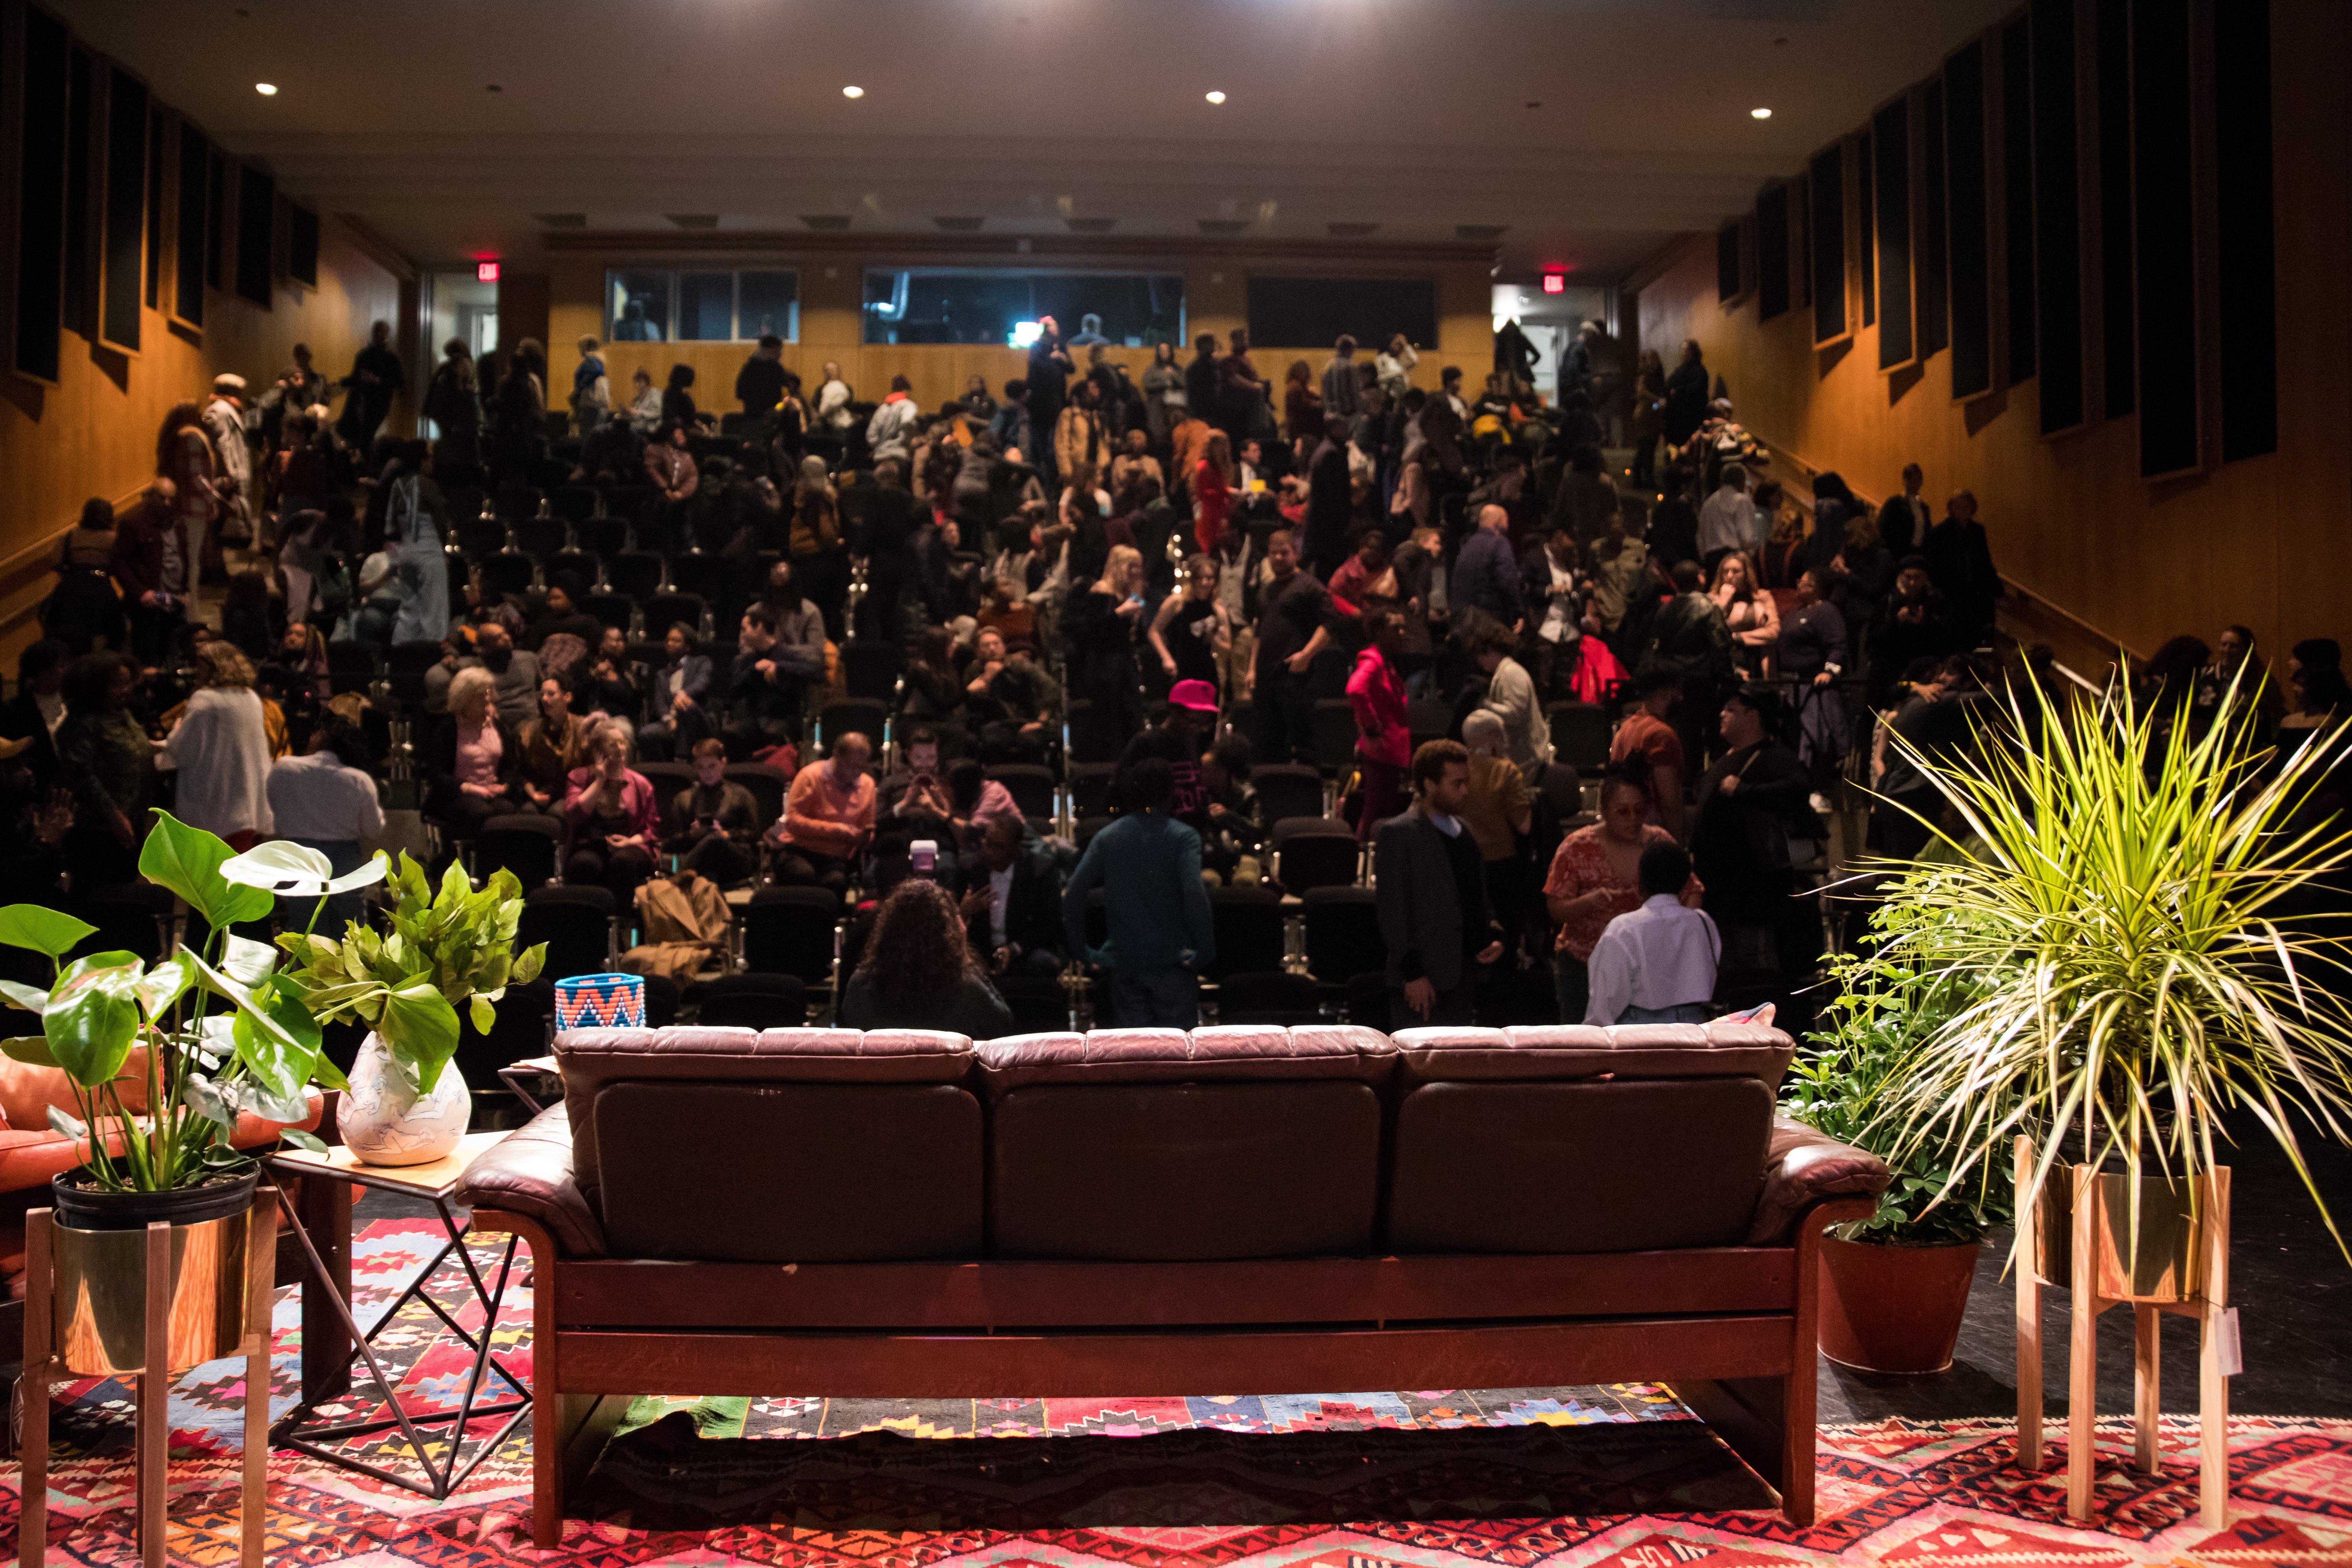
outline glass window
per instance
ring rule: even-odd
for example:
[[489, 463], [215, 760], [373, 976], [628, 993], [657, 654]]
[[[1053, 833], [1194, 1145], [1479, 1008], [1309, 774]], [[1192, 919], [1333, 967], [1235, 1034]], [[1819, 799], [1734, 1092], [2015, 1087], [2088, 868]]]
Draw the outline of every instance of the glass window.
[[981, 269], [874, 270], [866, 273], [863, 340], [868, 344], [971, 343], [1024, 346], [1034, 338], [1039, 319], [1055, 316], [1066, 341], [1083, 348], [1095, 335], [1111, 343], [1141, 348], [1167, 341], [1181, 346], [1184, 340], [1183, 284], [1180, 275], [1041, 272]]
[[737, 339], [752, 340], [772, 333], [790, 342], [797, 342], [797, 274], [791, 271], [747, 271], [737, 274]]
[[671, 275], [663, 271], [615, 271], [608, 272], [608, 338], [615, 342], [669, 342]]
[[1252, 343], [1265, 346], [1324, 346], [1344, 334], [1354, 336], [1369, 355], [1401, 332], [1426, 352], [1436, 341], [1437, 321], [1434, 283], [1425, 279], [1323, 279], [1252, 276], [1246, 285], [1247, 321]]
[[677, 341], [730, 342], [737, 334], [733, 331], [733, 274], [730, 272], [682, 272], [678, 277]]
[[788, 270], [734, 271], [616, 269], [607, 272], [606, 335], [613, 342], [752, 342], [771, 331], [789, 342], [797, 342], [797, 273]]

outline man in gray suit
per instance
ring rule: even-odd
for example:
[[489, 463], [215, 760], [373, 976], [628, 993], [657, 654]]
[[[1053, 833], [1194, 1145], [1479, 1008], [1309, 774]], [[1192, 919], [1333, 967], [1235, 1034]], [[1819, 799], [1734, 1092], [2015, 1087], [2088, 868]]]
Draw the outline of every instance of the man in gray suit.
[[1412, 760], [1412, 805], [1407, 811], [1381, 824], [1376, 836], [1375, 866], [1379, 920], [1386, 949], [1391, 1028], [1473, 1023], [1479, 972], [1505, 951], [1486, 889], [1483, 858], [1475, 840], [1459, 816], [1468, 793], [1468, 753], [1459, 742], [1441, 740], [1423, 743]]

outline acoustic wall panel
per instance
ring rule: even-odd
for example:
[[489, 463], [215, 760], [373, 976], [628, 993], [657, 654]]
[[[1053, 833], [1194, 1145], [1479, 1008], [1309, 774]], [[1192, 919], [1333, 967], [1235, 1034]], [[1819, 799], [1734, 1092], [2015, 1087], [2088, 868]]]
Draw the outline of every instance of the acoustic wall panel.
[[1740, 224], [1736, 220], [1720, 227], [1717, 238], [1717, 263], [1719, 303], [1727, 303], [1739, 298], [1745, 291], [1742, 266]]
[[2217, 302], [2219, 307], [2221, 456], [2225, 462], [2273, 452], [2278, 447], [2270, 0], [2231, 0], [2212, 9], [2218, 242]]
[[2047, 436], [2081, 426], [2085, 417], [2083, 321], [2075, 0], [2034, 0], [2032, 10], [2035, 250], [2041, 431]]
[[54, 384], [60, 373], [64, 302], [69, 98], [68, 82], [69, 39], [65, 28], [41, 10], [27, 8], [25, 14], [24, 71], [18, 174], [19, 209], [15, 263], [16, 279], [14, 329], [14, 368], [27, 375]]
[[146, 251], [150, 95], [145, 85], [118, 67], [107, 71], [103, 268], [100, 301], [100, 338], [106, 345], [132, 353], [141, 349], [142, 287]]
[[1786, 183], [1775, 183], [1759, 195], [1756, 208], [1756, 260], [1759, 321], [1770, 321], [1790, 310], [1791, 280], [1790, 192]]
[[1971, 43], [1947, 60], [1944, 80], [1947, 126], [1947, 181], [1952, 391], [1956, 400], [1979, 395], [1992, 390], [1992, 332], [1983, 47], [1980, 41]]
[[2136, 405], [2134, 205], [2133, 195], [2133, 116], [2131, 96], [2131, 0], [2095, 0], [2099, 213], [2099, 283], [2102, 314], [2104, 416], [2113, 418], [2133, 412]]
[[96, 258], [98, 255], [99, 203], [96, 126], [98, 64], [89, 51], [74, 47], [68, 72], [68, 111], [63, 299], [64, 326], [89, 340], [97, 334]]
[[1913, 310], [1911, 173], [1908, 99], [1884, 107], [1874, 118], [1871, 145], [1873, 149], [1879, 367], [1889, 371], [1909, 363], [1917, 357]]
[[2014, 385], [2035, 374], [2038, 341], [2035, 307], [2034, 211], [2032, 44], [2029, 20], [2021, 18], [2000, 29], [2001, 188], [2004, 226], [2004, 300], [2006, 313], [2006, 384]]
[[148, 309], [162, 309], [162, 273], [164, 247], [166, 130], [164, 110], [158, 104], [149, 117], [149, 145], [147, 167], [145, 232], [147, 238], [144, 270], [143, 301]]
[[232, 244], [231, 218], [233, 193], [229, 176], [230, 162], [217, 148], [212, 153], [207, 218], [209, 234], [205, 253], [205, 279], [208, 288], [226, 290], [227, 284], [227, 265]]
[[2137, 271], [2137, 350], [2141, 471], [2147, 478], [2189, 471], [2203, 466], [2200, 410], [2199, 326], [2192, 139], [2192, 102], [2189, 0], [2137, 0], [2133, 15], [2135, 254]]
[[264, 309], [271, 307], [276, 208], [276, 194], [273, 177], [262, 171], [246, 164], [238, 169], [236, 260], [236, 293]]
[[1865, 132], [1855, 142], [1855, 196], [1856, 273], [1861, 299], [1861, 321], [1865, 328], [1875, 323], [1877, 302], [1875, 219], [1876, 198], [1874, 136]]
[[318, 282], [320, 225], [317, 213], [297, 204], [289, 208], [288, 275], [294, 282], [315, 289]]
[[173, 315], [186, 324], [199, 328], [204, 324], [205, 296], [205, 258], [209, 237], [209, 210], [211, 148], [208, 139], [192, 125], [181, 124], [177, 157], [177, 209], [175, 229]]
[[1932, 79], [1922, 90], [1920, 126], [1921, 150], [1917, 241], [1915, 261], [1916, 354], [1922, 361], [1949, 345], [1946, 186], [1946, 132], [1943, 82]]
[[1815, 343], [1825, 344], [1845, 337], [1850, 330], [1847, 319], [1843, 149], [1840, 144], [1815, 155], [1809, 167], [1810, 258]]

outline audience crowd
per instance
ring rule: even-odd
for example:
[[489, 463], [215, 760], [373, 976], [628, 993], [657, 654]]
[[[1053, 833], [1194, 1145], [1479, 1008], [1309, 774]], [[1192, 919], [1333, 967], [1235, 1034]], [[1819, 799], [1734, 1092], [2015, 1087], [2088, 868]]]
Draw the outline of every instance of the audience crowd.
[[[382, 329], [335, 386], [303, 351], [259, 397], [234, 374], [164, 417], [152, 484], [127, 514], [94, 499], [64, 544], [58, 584], [0, 720], [5, 900], [79, 899], [130, 880], [152, 805], [242, 845], [276, 834], [355, 865], [395, 791], [457, 856], [522, 817], [548, 825], [564, 883], [609, 888], [623, 911], [656, 879], [819, 889], [837, 900], [861, 961], [840, 975], [843, 1022], [1006, 1031], [1006, 994], [1097, 966], [1111, 1021], [1192, 1023], [1202, 973], [1281, 971], [1283, 950], [1219, 953], [1213, 890], [1375, 883], [1381, 952], [1322, 981], [1373, 1023], [1673, 1019], [1804, 985], [1823, 950], [1826, 818], [1870, 798], [1866, 847], [1906, 858], [1928, 848], [1940, 803], [1914, 762], [1988, 742], [2006, 692], [2058, 686], [2045, 650], [1993, 651], [2002, 584], [1968, 490], [1932, 502], [1917, 467], [1875, 508], [1824, 472], [1799, 505], [1689, 343], [1670, 373], [1646, 353], [1633, 383], [1630, 471], [1602, 459], [1597, 328], [1548, 401], [1505, 351], [1474, 393], [1456, 366], [1416, 385], [1417, 344], [1339, 340], [1326, 362], [1265, 363], [1244, 332], [1159, 348], [1139, 381], [1046, 319], [1021, 377], [925, 405], [904, 375], [869, 399], [828, 362], [806, 383], [771, 338], [751, 352], [723, 413], [702, 408], [690, 366], [616, 388], [587, 339], [559, 402], [539, 343], [481, 364], [452, 341], [426, 383], [430, 441], [379, 437], [403, 375]], [[2299, 643], [2274, 681], [2243, 627], [2168, 644], [2139, 675], [2168, 725], [2231, 722], [2284, 744], [2352, 708], [2336, 643]]]

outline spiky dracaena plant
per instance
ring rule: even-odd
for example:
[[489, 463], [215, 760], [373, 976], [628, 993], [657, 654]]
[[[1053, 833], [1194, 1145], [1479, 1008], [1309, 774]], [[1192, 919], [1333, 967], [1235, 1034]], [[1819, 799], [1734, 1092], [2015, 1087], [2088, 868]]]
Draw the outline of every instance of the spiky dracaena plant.
[[2002, 735], [1985, 729], [1957, 761], [1907, 752], [1974, 836], [1958, 865], [1894, 867], [1893, 901], [1914, 905], [1914, 917], [1890, 922], [1873, 963], [1947, 982], [1969, 1001], [1912, 1043], [1891, 1078], [1880, 1114], [1897, 1151], [1933, 1150], [1948, 1162], [1948, 1193], [1994, 1180], [2018, 1131], [2035, 1136], [2038, 1156], [2020, 1206], [2035, 1197], [2062, 1155], [2179, 1181], [2216, 1168], [2223, 1113], [2243, 1108], [2276, 1140], [2343, 1247], [2296, 1137], [2298, 1118], [2341, 1142], [2352, 1122], [2352, 1012], [2342, 993], [2352, 969], [2342, 921], [2291, 907], [2316, 883], [2352, 864], [2352, 830], [2316, 800], [2330, 771], [2346, 763], [2352, 721], [2329, 728], [2289, 752], [2250, 747], [2232, 689], [2201, 739], [2117, 684], [2100, 700], [2056, 700], [2037, 687], [2007, 697]]

